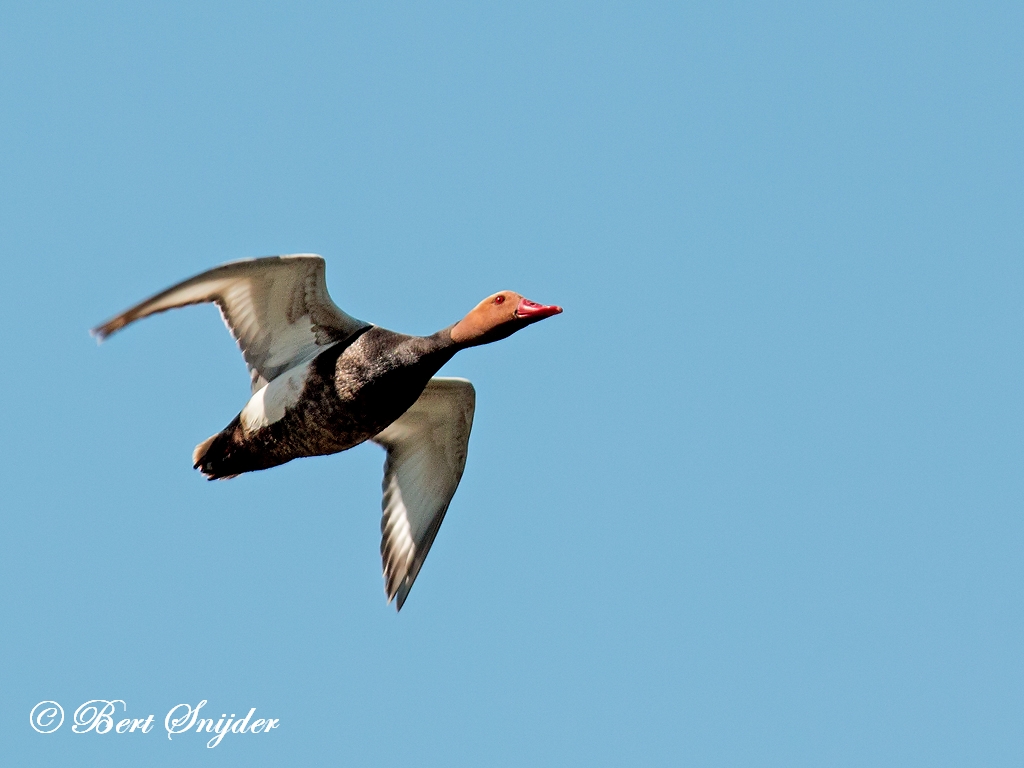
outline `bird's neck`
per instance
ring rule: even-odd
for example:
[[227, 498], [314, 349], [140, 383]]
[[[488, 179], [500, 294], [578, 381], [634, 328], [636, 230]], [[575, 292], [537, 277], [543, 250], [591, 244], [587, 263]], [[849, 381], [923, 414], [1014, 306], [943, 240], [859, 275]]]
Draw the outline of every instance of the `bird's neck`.
[[480, 340], [486, 335], [487, 329], [475, 313], [471, 313], [440, 333], [447, 332], [453, 343], [460, 348], [478, 345], [485, 342]]
[[471, 313], [458, 322], [439, 333], [447, 333], [456, 349], [461, 349], [491, 343], [508, 337], [518, 329], [513, 323], [504, 323], [498, 326], [486, 325]]

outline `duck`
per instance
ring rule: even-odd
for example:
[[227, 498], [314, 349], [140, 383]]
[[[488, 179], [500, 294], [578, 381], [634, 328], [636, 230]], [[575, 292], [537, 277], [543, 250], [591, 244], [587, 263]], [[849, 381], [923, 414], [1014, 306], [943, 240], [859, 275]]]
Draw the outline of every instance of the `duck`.
[[497, 341], [541, 320], [562, 313], [561, 306], [535, 303], [510, 290], [489, 295], [459, 321], [429, 336], [404, 335], [352, 317], [334, 304], [327, 290], [324, 258], [315, 254], [295, 254], [231, 261], [185, 280], [141, 302], [91, 330], [98, 343], [137, 320], [175, 308], [213, 302], [240, 349], [250, 375], [251, 397], [226, 428], [195, 446], [192, 465], [208, 479], [224, 479], [277, 466], [298, 458], [338, 453], [370, 440], [386, 450], [382, 488], [381, 553], [386, 598], [400, 612], [422, 567], [462, 477], [475, 410], [475, 390], [470, 380], [433, 375], [460, 350]]

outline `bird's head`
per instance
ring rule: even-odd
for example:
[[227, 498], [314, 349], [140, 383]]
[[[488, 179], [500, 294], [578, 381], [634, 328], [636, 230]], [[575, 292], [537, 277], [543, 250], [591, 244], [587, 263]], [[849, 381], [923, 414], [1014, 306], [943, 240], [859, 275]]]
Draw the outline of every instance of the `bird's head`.
[[452, 340], [462, 346], [473, 346], [492, 342], [506, 337], [526, 326], [548, 317], [561, 313], [563, 308], [553, 305], [542, 305], [531, 301], [512, 291], [501, 291], [482, 301], [451, 329]]

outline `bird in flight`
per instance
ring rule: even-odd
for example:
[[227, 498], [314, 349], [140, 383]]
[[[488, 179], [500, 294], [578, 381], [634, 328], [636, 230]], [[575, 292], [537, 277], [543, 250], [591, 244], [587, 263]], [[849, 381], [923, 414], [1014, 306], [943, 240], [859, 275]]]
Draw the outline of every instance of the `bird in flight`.
[[463, 474], [475, 406], [475, 391], [469, 380], [433, 376], [459, 350], [499, 340], [531, 324], [562, 312], [559, 306], [538, 304], [506, 290], [484, 299], [461, 320], [429, 336], [404, 335], [352, 318], [333, 303], [326, 288], [324, 259], [312, 253], [242, 260], [224, 264], [184, 281], [140, 303], [92, 330], [99, 342], [134, 321], [170, 309], [200, 303], [215, 303], [239, 347], [250, 372], [252, 397], [226, 428], [196, 446], [192, 464], [210, 479], [228, 479], [246, 472], [266, 469], [300, 457], [333, 454], [371, 440], [385, 449], [381, 551], [386, 595], [400, 611], [428, 553]]

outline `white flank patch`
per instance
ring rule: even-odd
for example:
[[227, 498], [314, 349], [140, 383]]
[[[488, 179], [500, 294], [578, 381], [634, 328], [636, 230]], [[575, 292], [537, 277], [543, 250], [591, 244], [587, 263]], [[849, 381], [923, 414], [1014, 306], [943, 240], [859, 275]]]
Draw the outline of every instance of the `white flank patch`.
[[250, 434], [283, 418], [287, 410], [297, 403], [303, 391], [308, 374], [311, 361], [307, 362], [288, 370], [270, 382], [255, 393], [240, 413], [240, 421], [245, 431]]

